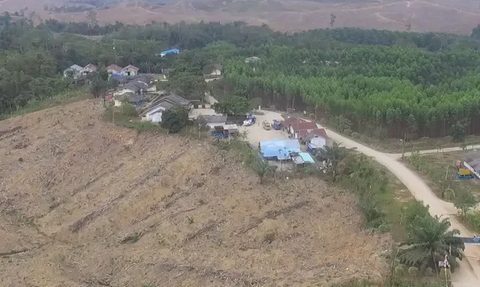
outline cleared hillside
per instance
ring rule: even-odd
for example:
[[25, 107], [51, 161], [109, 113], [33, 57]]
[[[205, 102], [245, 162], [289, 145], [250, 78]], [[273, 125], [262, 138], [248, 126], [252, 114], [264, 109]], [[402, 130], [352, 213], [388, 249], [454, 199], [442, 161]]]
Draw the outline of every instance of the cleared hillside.
[[0, 122], [0, 235], [0, 268], [3, 286], [312, 286], [324, 286], [356, 278], [378, 281], [386, 272], [386, 263], [379, 253], [389, 245], [387, 237], [362, 230], [362, 218], [355, 208], [355, 198], [316, 179], [280, 181], [260, 187], [257, 177], [244, 168], [228, 151], [221, 151], [208, 143], [180, 137], [142, 133], [116, 127], [101, 120], [103, 109], [99, 102], [83, 101]]

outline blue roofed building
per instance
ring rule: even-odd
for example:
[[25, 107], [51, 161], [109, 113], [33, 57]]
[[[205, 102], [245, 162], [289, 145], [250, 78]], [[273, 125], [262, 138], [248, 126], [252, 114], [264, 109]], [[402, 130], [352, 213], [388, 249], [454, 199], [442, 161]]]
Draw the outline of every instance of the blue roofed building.
[[156, 56], [164, 57], [169, 54], [177, 54], [181, 51], [179, 49], [173, 48], [174, 49], [167, 50], [155, 55]]
[[260, 152], [265, 159], [283, 160], [287, 160], [291, 158], [290, 155], [292, 153], [301, 153], [299, 141], [295, 139], [273, 139], [275, 140], [263, 141], [259, 143], [259, 148]]

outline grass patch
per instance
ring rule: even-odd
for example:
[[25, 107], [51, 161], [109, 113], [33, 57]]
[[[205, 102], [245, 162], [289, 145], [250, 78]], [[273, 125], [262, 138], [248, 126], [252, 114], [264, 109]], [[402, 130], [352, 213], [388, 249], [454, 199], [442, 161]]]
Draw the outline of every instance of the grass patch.
[[28, 102], [24, 107], [20, 108], [13, 112], [0, 115], [0, 120], [2, 120], [13, 117], [34, 112], [46, 109], [53, 107], [70, 103], [86, 99], [91, 96], [87, 91], [80, 89], [68, 91], [62, 93], [43, 100], [33, 100]]
[[465, 217], [459, 216], [458, 217], [462, 222], [466, 224], [469, 228], [477, 232], [480, 232], [480, 212], [476, 211], [469, 211]]
[[138, 114], [134, 106], [130, 104], [123, 104], [119, 107], [108, 107], [106, 108], [103, 116], [104, 120], [112, 122], [118, 126], [126, 127], [127, 128], [136, 130], [140, 132], [159, 131], [163, 131], [160, 125], [150, 122], [141, 121], [138, 117]]
[[457, 180], [455, 176], [457, 169], [455, 165], [457, 160], [461, 160], [466, 153], [462, 151], [457, 152], [429, 154], [422, 155], [415, 153], [403, 160], [411, 168], [419, 172], [419, 173], [438, 197], [448, 201], [453, 201], [456, 195], [465, 191], [470, 192], [478, 199], [480, 199], [480, 181], [474, 179], [466, 180]]

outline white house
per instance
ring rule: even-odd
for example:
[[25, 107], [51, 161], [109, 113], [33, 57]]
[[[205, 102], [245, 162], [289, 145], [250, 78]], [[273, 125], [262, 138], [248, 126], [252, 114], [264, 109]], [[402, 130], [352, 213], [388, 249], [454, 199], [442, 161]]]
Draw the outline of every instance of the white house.
[[207, 76], [220, 76], [222, 73], [222, 66], [219, 64], [215, 64], [213, 65], [209, 65], [205, 67], [204, 71], [204, 75]]
[[136, 67], [132, 65], [128, 65], [122, 69], [122, 73], [126, 76], [134, 76], [138, 74], [139, 68]]
[[83, 68], [80, 72], [81, 75], [88, 75], [90, 73], [97, 71], [97, 67], [94, 65], [90, 63], [84, 67]]
[[64, 70], [63, 75], [66, 79], [66, 77], [70, 77], [77, 78], [79, 74], [80, 74], [83, 69], [84, 68], [78, 65], [75, 64], [71, 66]]

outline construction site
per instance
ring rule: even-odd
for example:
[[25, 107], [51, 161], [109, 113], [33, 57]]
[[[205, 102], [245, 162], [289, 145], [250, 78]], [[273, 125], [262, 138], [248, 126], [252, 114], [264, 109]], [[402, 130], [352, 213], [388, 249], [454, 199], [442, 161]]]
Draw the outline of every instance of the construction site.
[[363, 279], [381, 284], [389, 270], [384, 254], [392, 245], [390, 235], [365, 230], [362, 216], [356, 207], [356, 196], [337, 189], [315, 178], [280, 179], [261, 186], [257, 176], [246, 168], [240, 159], [227, 150], [220, 150], [209, 141], [159, 133], [143, 133], [115, 126], [102, 120], [102, 102], [88, 100], [0, 121], [0, 209], [3, 213], [0, 217], [0, 268], [3, 286], [300, 286], [328, 286]]

